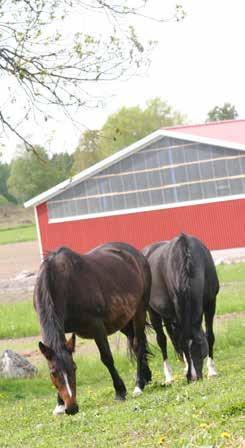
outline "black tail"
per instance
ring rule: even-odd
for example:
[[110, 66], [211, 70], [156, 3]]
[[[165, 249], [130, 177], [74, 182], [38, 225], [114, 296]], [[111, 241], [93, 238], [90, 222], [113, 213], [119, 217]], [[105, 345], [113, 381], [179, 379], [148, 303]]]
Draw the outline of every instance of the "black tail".
[[192, 313], [191, 304], [191, 279], [194, 273], [194, 267], [187, 237], [183, 232], [178, 238], [174, 245], [172, 252], [172, 266], [175, 279], [175, 308], [180, 332], [179, 336], [180, 346], [184, 346], [182, 342], [188, 340], [191, 335], [191, 311]]
[[35, 307], [40, 323], [42, 335], [44, 342], [48, 344], [51, 348], [57, 349], [64, 345], [64, 332], [63, 319], [57, 313], [55, 307], [53, 298], [55, 278], [55, 265], [54, 267], [55, 252], [46, 257], [41, 266], [37, 280], [34, 293], [34, 299]]

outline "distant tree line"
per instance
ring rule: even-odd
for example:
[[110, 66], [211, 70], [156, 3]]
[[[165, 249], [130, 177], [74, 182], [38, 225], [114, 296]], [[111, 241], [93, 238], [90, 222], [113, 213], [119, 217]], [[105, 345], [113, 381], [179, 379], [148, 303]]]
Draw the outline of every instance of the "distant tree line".
[[[168, 127], [186, 122], [186, 116], [175, 110], [165, 102], [158, 97], [150, 100], [144, 109], [137, 106], [128, 108], [124, 107], [114, 114], [110, 115], [100, 130], [88, 130], [83, 133], [76, 149], [73, 154], [61, 153], [50, 155], [46, 149], [40, 146], [35, 146], [35, 151], [31, 150], [27, 151], [23, 146], [9, 165], [0, 161], [0, 206], [10, 202], [20, 204], [57, 184], [119, 150], [142, 138], [152, 132], [162, 127]], [[234, 106], [226, 102], [222, 108], [217, 106], [208, 113], [206, 121], [212, 121], [230, 118], [237, 118], [238, 115]]]
[[20, 154], [14, 158], [10, 164], [4, 164], [0, 162], [0, 206], [10, 202], [21, 204], [28, 199], [48, 189], [69, 177], [73, 163], [73, 156], [66, 153], [55, 154], [50, 157], [45, 149], [40, 146], [35, 146], [35, 152], [31, 151], [27, 152], [23, 147]]

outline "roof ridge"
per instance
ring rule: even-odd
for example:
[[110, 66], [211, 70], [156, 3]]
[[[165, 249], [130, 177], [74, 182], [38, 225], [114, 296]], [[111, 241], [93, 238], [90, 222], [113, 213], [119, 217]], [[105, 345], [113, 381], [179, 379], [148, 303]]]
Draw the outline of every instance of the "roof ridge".
[[205, 126], [211, 126], [229, 123], [238, 122], [245, 122], [245, 118], [238, 119], [220, 120], [210, 122], [206, 122], [191, 124], [181, 124], [169, 127], [161, 127], [160, 129], [170, 130], [175, 129], [191, 128]]

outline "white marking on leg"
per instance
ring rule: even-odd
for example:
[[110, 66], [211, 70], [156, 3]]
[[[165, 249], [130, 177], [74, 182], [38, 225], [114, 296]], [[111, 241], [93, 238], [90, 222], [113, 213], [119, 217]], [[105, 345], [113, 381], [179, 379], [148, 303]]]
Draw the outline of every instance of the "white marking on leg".
[[58, 403], [53, 411], [53, 415], [60, 415], [65, 413], [65, 405], [58, 405]]
[[139, 386], [136, 386], [133, 392], [133, 397], [136, 397], [142, 394], [143, 392], [142, 388], [141, 390]]
[[[196, 372], [192, 359], [191, 360], [191, 379], [192, 381], [196, 381], [197, 380], [197, 376]], [[186, 376], [187, 375], [188, 369], [188, 364], [185, 354], [183, 354], [183, 357], [185, 364], [184, 372]]]
[[69, 393], [70, 398], [72, 397], [72, 393], [68, 380], [67, 374], [64, 373], [63, 375], [64, 375], [65, 384], [67, 389], [68, 395]]
[[191, 358], [191, 379], [192, 381], [196, 381], [197, 380], [197, 376], [193, 361], [192, 360]]
[[208, 377], [210, 377], [217, 376], [217, 372], [215, 368], [215, 364], [212, 358], [210, 357], [208, 357], [207, 362], [208, 373]]
[[183, 354], [183, 358], [185, 365], [184, 370], [184, 374], [187, 375], [188, 369], [188, 364], [185, 354]]
[[165, 360], [164, 363], [163, 368], [164, 366], [165, 383], [167, 385], [171, 384], [173, 380], [172, 370], [171, 368], [168, 360]]

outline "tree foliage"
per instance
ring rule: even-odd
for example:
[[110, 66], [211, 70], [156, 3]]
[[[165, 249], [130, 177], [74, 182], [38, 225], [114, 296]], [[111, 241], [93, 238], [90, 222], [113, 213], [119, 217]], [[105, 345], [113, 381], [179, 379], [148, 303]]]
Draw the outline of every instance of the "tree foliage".
[[10, 167], [10, 174], [7, 182], [8, 190], [16, 199], [18, 203], [22, 203], [32, 197], [37, 195], [69, 177], [71, 167], [73, 162], [73, 158], [67, 154], [56, 154], [50, 159], [46, 150], [40, 146], [36, 146], [34, 151], [26, 152], [22, 147], [22, 153], [13, 160]]
[[223, 106], [216, 106], [211, 110], [208, 113], [206, 122], [219, 121], [227, 120], [232, 119], [236, 119], [238, 116], [235, 106], [230, 104], [231, 103], [226, 102]]
[[187, 118], [157, 97], [149, 101], [144, 109], [137, 106], [127, 108], [123, 107], [117, 112], [109, 117], [103, 126], [100, 131], [86, 131], [82, 136], [79, 144], [74, 154], [74, 164], [72, 169], [72, 173], [76, 173], [106, 157], [118, 150], [131, 144], [152, 132], [162, 127], [167, 127], [183, 123]]
[[[46, 121], [57, 111], [57, 105], [68, 117], [76, 115], [77, 110], [81, 108], [95, 106], [96, 102], [93, 85], [101, 81], [108, 81], [129, 76], [148, 65], [150, 52], [154, 44], [153, 42], [142, 43], [138, 38], [135, 29], [124, 19], [135, 15], [144, 16], [144, 8], [150, 0], [82, 0], [2, 0], [0, 4], [0, 68], [1, 80], [6, 87], [7, 94], [2, 102], [0, 109], [0, 121], [3, 127], [9, 129], [16, 134], [29, 146], [30, 141], [25, 137], [23, 127], [27, 120]], [[107, 21], [101, 33], [96, 28], [90, 30], [87, 25], [88, 19], [93, 25], [92, 14], [100, 24]], [[182, 19], [183, 13], [181, 6], [177, 5], [175, 19]], [[80, 16], [79, 28], [73, 25], [73, 18]]]
[[4, 164], [0, 162], [0, 195], [6, 198], [7, 201], [13, 199], [9, 193], [8, 191], [7, 182], [10, 172], [10, 168], [8, 164], [4, 163]]
[[95, 130], [86, 130], [83, 134], [79, 142], [77, 149], [76, 149], [73, 157], [74, 161], [72, 168], [72, 173], [75, 174], [94, 164], [105, 157], [100, 148], [99, 143], [99, 131]]

